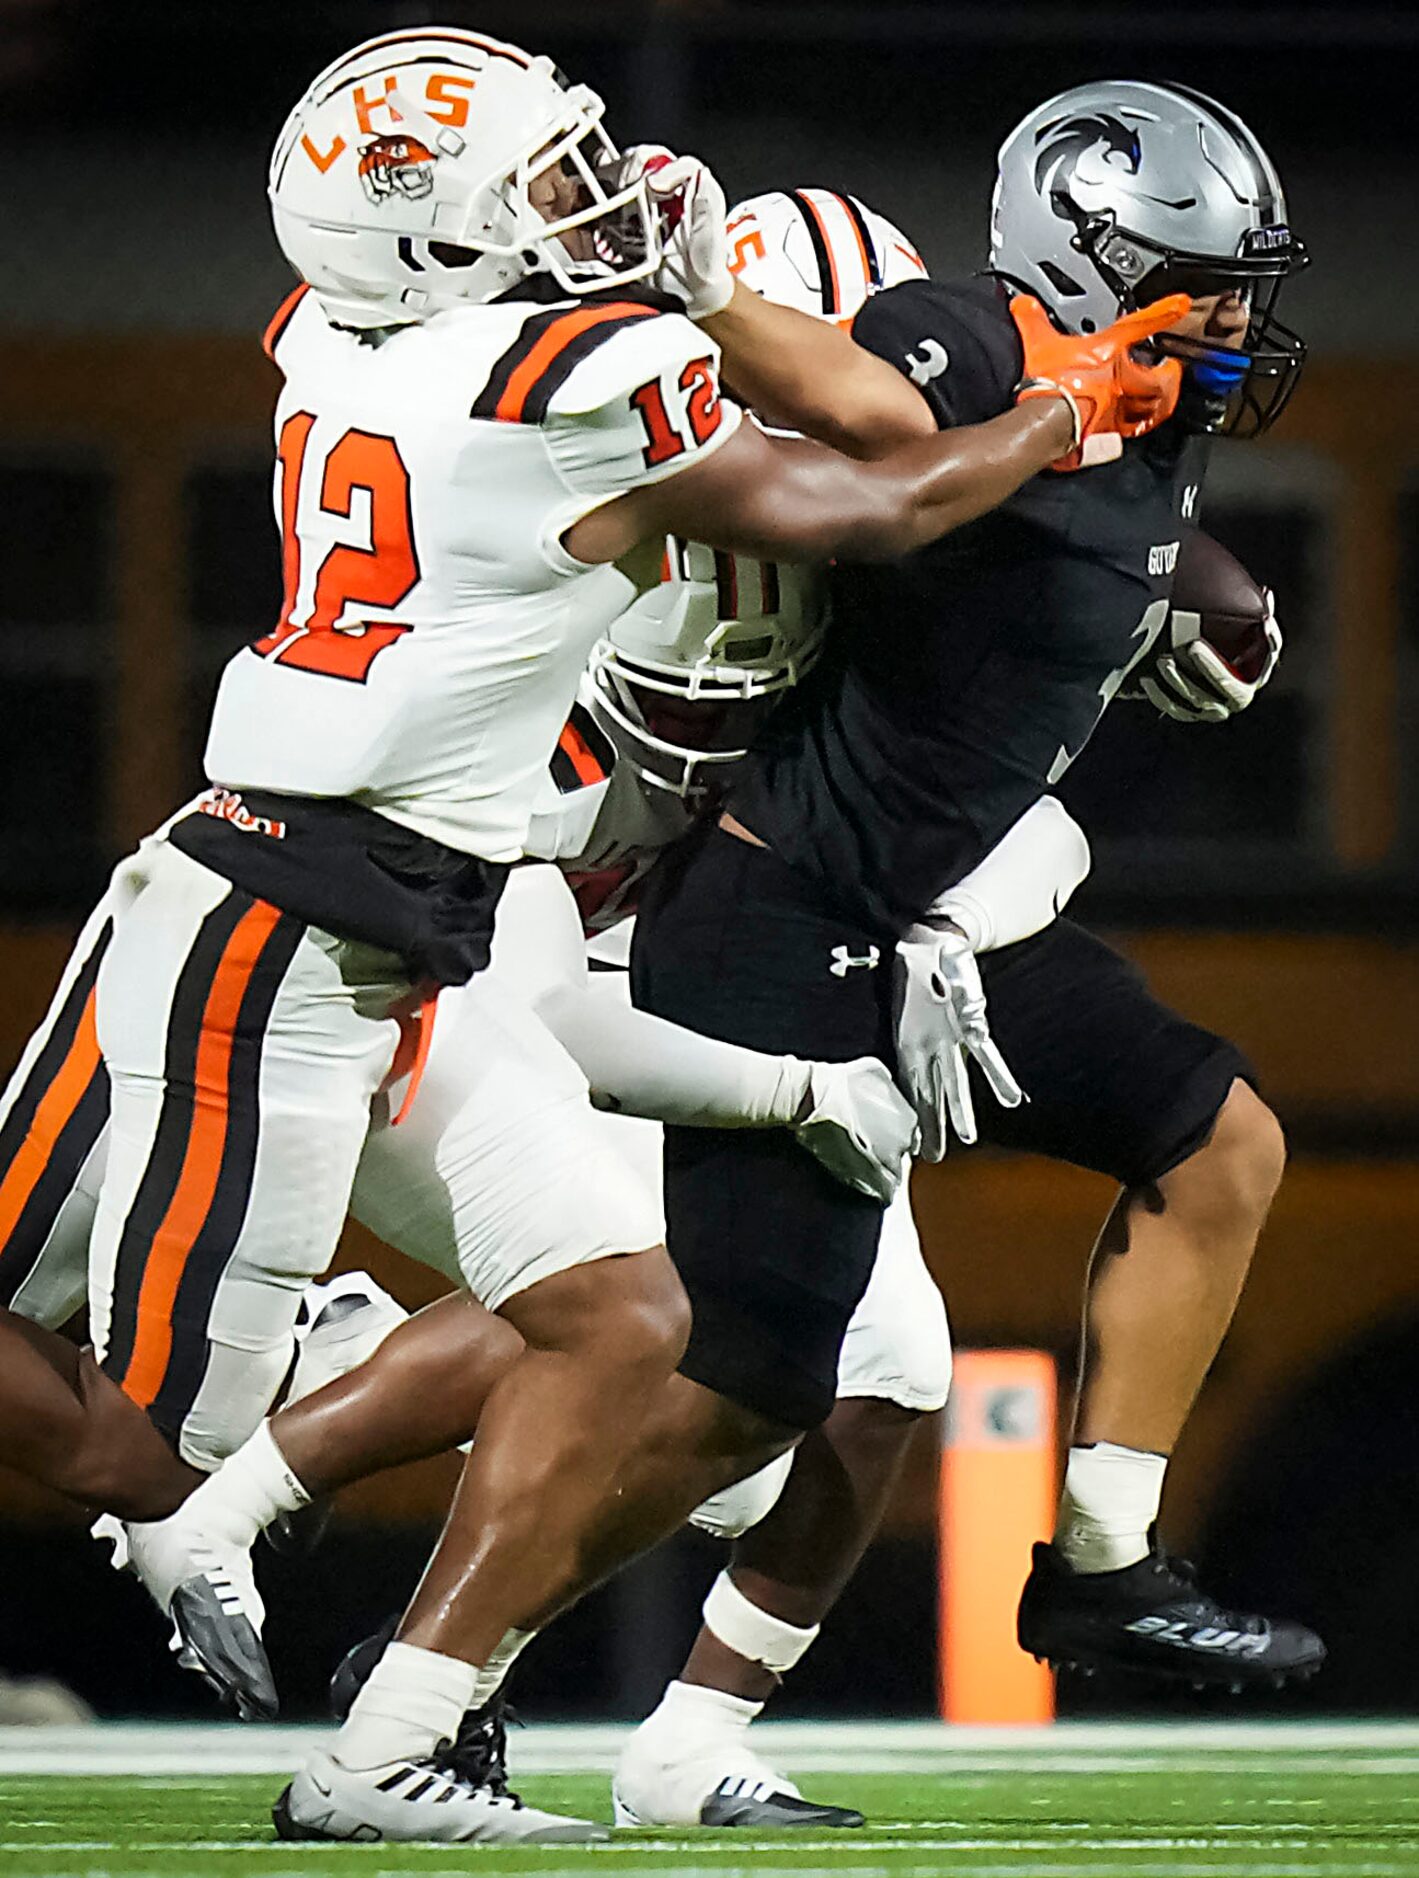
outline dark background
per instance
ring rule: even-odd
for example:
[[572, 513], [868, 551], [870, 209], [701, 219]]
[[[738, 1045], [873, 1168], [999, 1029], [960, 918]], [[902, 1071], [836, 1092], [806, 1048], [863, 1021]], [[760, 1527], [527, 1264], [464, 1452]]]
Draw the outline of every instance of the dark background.
[[[1320, 1700], [1332, 1707], [1419, 1706], [1419, 1518], [1413, 1486], [1419, 1353], [1419, 733], [1419, 369], [1412, 355], [1419, 272], [1414, 96], [1419, 20], [1403, 7], [735, 3], [444, 5], [203, 0], [183, 4], [0, 0], [0, 254], [0, 1074], [19, 1055], [80, 917], [118, 854], [197, 782], [206, 703], [222, 659], [275, 618], [278, 588], [267, 435], [274, 384], [254, 340], [289, 281], [265, 216], [265, 157], [284, 113], [320, 65], [365, 34], [442, 18], [518, 39], [604, 91], [612, 133], [697, 150], [736, 195], [803, 183], [848, 188], [902, 224], [940, 274], [982, 263], [994, 151], [1015, 120], [1047, 94], [1091, 76], [1173, 77], [1213, 93], [1253, 123], [1277, 160], [1315, 264], [1282, 305], [1313, 346], [1307, 380], [1273, 440], [1219, 450], [1204, 522], [1277, 592], [1288, 648], [1278, 677], [1248, 717], [1221, 729], [1176, 726], [1119, 703], [1063, 791], [1095, 842], [1096, 868], [1077, 910], [1120, 934], [1168, 997], [1246, 1045], [1290, 1130], [1296, 1160], [1244, 1306], [1174, 1470], [1169, 1531], [1203, 1547], [1218, 1583], [1322, 1624], [1337, 1648]], [[918, 1181], [917, 1212], [962, 1339], [1068, 1349], [1082, 1260], [1108, 1194], [1087, 1178], [971, 1156]], [[52, 1507], [11, 1491], [0, 1665], [66, 1674], [105, 1712], [201, 1705], [160, 1659], [139, 1602]], [[857, 1588], [789, 1693], [789, 1705], [911, 1710], [933, 1700], [932, 1429]], [[322, 1559], [271, 1578], [274, 1646], [299, 1710], [347, 1641], [401, 1600], [423, 1553], [447, 1477], [428, 1473], [360, 1495]], [[642, 1567], [537, 1649], [522, 1680], [539, 1712], [633, 1712], [674, 1664], [715, 1549], [691, 1538]], [[381, 1275], [410, 1296], [427, 1290], [387, 1259]]]

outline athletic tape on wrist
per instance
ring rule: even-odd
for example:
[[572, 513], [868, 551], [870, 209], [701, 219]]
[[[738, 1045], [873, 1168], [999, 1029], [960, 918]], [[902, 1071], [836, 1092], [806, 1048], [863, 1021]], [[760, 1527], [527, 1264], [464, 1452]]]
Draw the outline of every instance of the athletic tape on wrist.
[[718, 1640], [744, 1658], [780, 1675], [793, 1668], [815, 1641], [821, 1627], [799, 1628], [769, 1615], [742, 1595], [734, 1584], [728, 1571], [721, 1572], [711, 1587], [702, 1609], [705, 1624]]

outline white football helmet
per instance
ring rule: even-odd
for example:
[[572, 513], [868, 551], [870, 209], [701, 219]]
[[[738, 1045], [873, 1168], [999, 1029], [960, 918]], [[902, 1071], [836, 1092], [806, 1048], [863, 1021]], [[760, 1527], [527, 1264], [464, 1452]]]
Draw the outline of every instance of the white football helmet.
[[[532, 274], [546, 272], [568, 294], [624, 287], [651, 274], [661, 258], [660, 226], [642, 173], [620, 183], [621, 155], [602, 128], [603, 102], [588, 86], [569, 86], [550, 60], [460, 28], [429, 27], [385, 34], [355, 47], [321, 73], [289, 116], [272, 153], [269, 188], [276, 234], [284, 253], [336, 323], [366, 328], [416, 321], [456, 304], [490, 300]], [[576, 209], [548, 222], [530, 200], [533, 181], [558, 166], [579, 185]]]
[[[644, 780], [685, 797], [697, 793], [712, 779], [707, 772], [740, 760], [765, 710], [761, 702], [797, 683], [819, 658], [825, 629], [823, 583], [815, 570], [763, 563], [671, 537], [666, 543], [661, 582], [638, 596], [597, 643], [588, 666], [593, 716]], [[705, 743], [691, 742], [693, 730], [703, 726]], [[689, 706], [701, 707], [691, 719], [684, 714]]]
[[[688, 797], [702, 792], [718, 770], [741, 759], [767, 707], [761, 702], [798, 683], [821, 654], [826, 624], [823, 579], [814, 569], [764, 564], [672, 538], [666, 545], [661, 584], [639, 595], [596, 646], [589, 667], [592, 709], [604, 731], [644, 780]], [[775, 303], [846, 325], [872, 293], [927, 273], [918, 252], [897, 227], [853, 197], [815, 188], [772, 192], [740, 202], [728, 215], [731, 269], [745, 285]], [[688, 717], [668, 727], [657, 696], [677, 715], [676, 707], [719, 704], [725, 709], [702, 714], [714, 747], [692, 744]]]
[[896, 226], [851, 196], [817, 187], [773, 192], [743, 200], [730, 211], [727, 226], [731, 270], [742, 284], [773, 302], [846, 325], [872, 293], [927, 274], [919, 253]]

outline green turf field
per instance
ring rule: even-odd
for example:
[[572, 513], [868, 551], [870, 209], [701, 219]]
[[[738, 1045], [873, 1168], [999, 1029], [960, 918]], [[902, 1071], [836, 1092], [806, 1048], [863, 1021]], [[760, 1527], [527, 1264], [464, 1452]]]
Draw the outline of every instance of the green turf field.
[[[601, 1847], [530, 1850], [281, 1846], [271, 1836], [267, 1810], [282, 1781], [271, 1774], [0, 1773], [0, 1872], [50, 1875], [249, 1873], [267, 1878], [379, 1873], [672, 1871], [694, 1877], [819, 1871], [843, 1878], [947, 1872], [981, 1878], [1063, 1878], [1085, 1872], [1128, 1872], [1138, 1878], [1382, 1878], [1419, 1872], [1419, 1737], [1413, 1732], [1284, 1731], [1271, 1746], [1262, 1730], [1224, 1731], [1213, 1747], [1192, 1728], [1172, 1739], [1156, 1731], [1058, 1729], [1048, 1746], [1033, 1736], [1018, 1744], [955, 1746], [944, 1733], [896, 1750], [878, 1730], [865, 1728], [858, 1760], [873, 1771], [852, 1774], [853, 1734], [835, 1729], [830, 1752], [804, 1748], [799, 1766], [811, 1794], [858, 1805], [870, 1816], [866, 1830], [844, 1834], [628, 1833]], [[528, 1799], [558, 1809], [609, 1820], [606, 1777], [601, 1773], [540, 1772], [519, 1780]], [[583, 1757], [599, 1769], [607, 1757], [599, 1750]], [[0, 1745], [0, 1769], [16, 1764]]]

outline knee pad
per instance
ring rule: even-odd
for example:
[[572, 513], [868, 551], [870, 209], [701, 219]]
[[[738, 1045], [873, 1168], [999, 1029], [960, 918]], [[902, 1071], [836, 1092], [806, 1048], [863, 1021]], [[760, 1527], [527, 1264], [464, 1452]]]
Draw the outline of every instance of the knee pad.
[[767, 1465], [743, 1480], [705, 1500], [690, 1516], [689, 1523], [714, 1537], [728, 1540], [737, 1538], [760, 1522], [776, 1503], [782, 1492], [792, 1466], [794, 1450], [790, 1449]]

